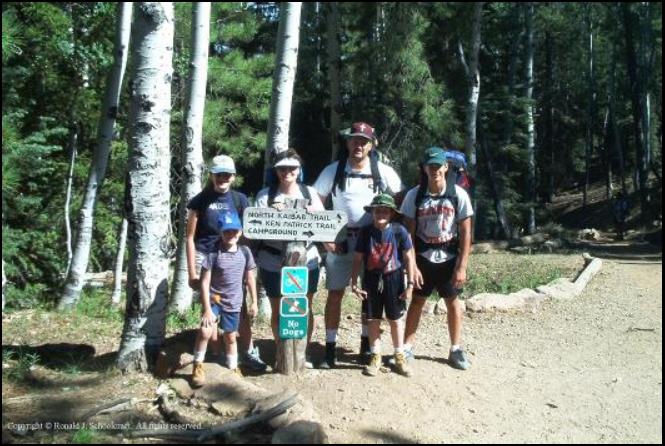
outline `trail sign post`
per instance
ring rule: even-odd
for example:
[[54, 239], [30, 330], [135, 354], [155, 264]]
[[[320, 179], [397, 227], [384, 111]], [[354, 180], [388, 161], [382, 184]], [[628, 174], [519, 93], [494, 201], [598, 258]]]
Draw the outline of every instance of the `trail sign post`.
[[282, 268], [282, 280], [281, 287], [279, 337], [276, 341], [277, 347], [276, 352], [275, 371], [287, 375], [305, 370], [305, 352], [307, 341], [308, 325], [312, 323], [312, 316], [309, 310], [307, 295], [308, 279], [306, 248], [307, 243], [316, 242], [331, 242], [344, 240], [346, 236], [347, 215], [341, 211], [317, 211], [311, 212], [306, 210], [307, 199], [287, 200], [285, 209], [278, 210], [273, 208], [246, 208], [243, 215], [243, 231], [246, 238], [261, 240], [279, 240], [288, 242], [284, 256], [286, 266]]

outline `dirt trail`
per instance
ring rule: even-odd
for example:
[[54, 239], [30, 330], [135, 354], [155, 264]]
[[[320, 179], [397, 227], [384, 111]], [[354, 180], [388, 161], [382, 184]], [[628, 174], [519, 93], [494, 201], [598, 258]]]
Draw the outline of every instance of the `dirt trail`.
[[[568, 443], [611, 443], [662, 443], [662, 261], [605, 260], [603, 268], [579, 298], [571, 301], [548, 302], [534, 313], [474, 315], [466, 317], [464, 337], [473, 367], [464, 373], [453, 369], [445, 363], [449, 346], [443, 316], [425, 316], [421, 327], [413, 378], [407, 379], [391, 373], [372, 378], [363, 376], [353, 354], [343, 357], [343, 368], [332, 371], [310, 371], [298, 379], [269, 375], [248, 379], [269, 389], [278, 390], [295, 387], [312, 400], [320, 415], [332, 442], [347, 443], [399, 442]], [[357, 348], [357, 321], [344, 320], [340, 344]], [[384, 337], [384, 353], [390, 348], [387, 333]]]

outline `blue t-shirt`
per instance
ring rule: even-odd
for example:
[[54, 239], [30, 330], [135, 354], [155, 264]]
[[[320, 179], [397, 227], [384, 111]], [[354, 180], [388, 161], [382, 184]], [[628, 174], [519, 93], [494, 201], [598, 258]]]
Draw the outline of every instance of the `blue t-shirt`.
[[[214, 251], [219, 240], [218, 219], [221, 212], [236, 212], [242, 221], [243, 213], [244, 209], [250, 206], [247, 197], [240, 192], [231, 190], [225, 193], [217, 193], [213, 189], [207, 188], [192, 198], [186, 207], [198, 213], [198, 220], [194, 238], [196, 250], [200, 252], [207, 253]], [[233, 198], [234, 193], [236, 196], [236, 200], [239, 204], [240, 208], [236, 209]]]
[[215, 252], [209, 253], [204, 259], [202, 263], [202, 270], [211, 270], [210, 292], [211, 300], [213, 300], [213, 294], [217, 294], [221, 296], [220, 304], [223, 310], [227, 312], [240, 312], [242, 305], [244, 281], [245, 273], [256, 268], [254, 259], [248, 247], [244, 246], [237, 246], [237, 251], [228, 251], [221, 248]]
[[393, 272], [401, 268], [403, 263], [402, 254], [404, 250], [408, 250], [413, 247], [410, 235], [406, 229], [401, 225], [397, 223], [391, 223], [383, 230], [379, 230], [372, 224], [363, 227], [359, 234], [356, 246], [356, 252], [365, 254], [365, 267], [367, 271], [388, 273]]

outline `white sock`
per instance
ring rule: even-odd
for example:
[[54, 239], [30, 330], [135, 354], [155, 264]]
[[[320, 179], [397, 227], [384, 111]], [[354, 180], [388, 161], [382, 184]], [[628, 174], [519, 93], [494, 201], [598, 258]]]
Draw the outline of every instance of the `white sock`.
[[235, 355], [227, 354], [227, 367], [232, 370], [236, 369], [238, 366], [238, 356], [236, 353]]
[[206, 349], [204, 349], [204, 350], [196, 352], [194, 352], [194, 362], [196, 362], [200, 363], [204, 362], [205, 355], [206, 353]]
[[451, 352], [455, 352], [459, 350], [462, 350], [462, 347], [459, 345], [452, 345], [450, 349]]
[[326, 332], [326, 342], [329, 343], [336, 343], [337, 341], [337, 329], [327, 329]]
[[395, 347], [394, 349], [394, 353], [396, 354], [400, 353], [404, 353], [404, 347]]
[[407, 343], [406, 342], [403, 346], [403, 350], [405, 351], [409, 351], [413, 350], [413, 346], [411, 344]]
[[361, 337], [368, 337], [369, 335], [368, 325], [367, 324], [363, 324], [365, 325], [362, 325], [361, 333]]
[[381, 350], [380, 345], [376, 345], [378, 346], [371, 346], [370, 349], [371, 354], [379, 354]]

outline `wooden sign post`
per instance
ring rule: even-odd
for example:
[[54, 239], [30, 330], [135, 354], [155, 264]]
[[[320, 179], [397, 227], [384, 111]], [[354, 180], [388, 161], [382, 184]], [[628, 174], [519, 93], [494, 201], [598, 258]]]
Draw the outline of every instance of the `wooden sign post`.
[[[246, 208], [243, 215], [243, 232], [247, 238], [261, 240], [277, 240], [288, 241], [285, 254], [284, 267], [307, 267], [306, 246], [308, 242], [321, 241], [333, 242], [343, 239], [346, 235], [346, 226], [348, 219], [345, 213], [340, 211], [306, 211], [307, 199], [288, 200], [286, 209], [279, 210], [272, 208]], [[309, 310], [306, 293], [300, 295], [283, 296], [280, 305], [280, 314], [289, 314], [292, 309], [302, 307], [303, 303], [305, 308], [304, 323], [295, 317], [302, 318], [302, 314], [285, 316], [292, 321], [280, 320], [280, 325], [292, 326], [283, 332], [285, 337], [276, 340], [276, 352], [275, 371], [286, 375], [302, 372], [305, 368], [305, 352], [307, 345], [307, 327]], [[307, 281], [303, 284], [294, 275], [294, 280], [301, 286], [307, 287]], [[304, 336], [300, 338], [304, 328]]]

